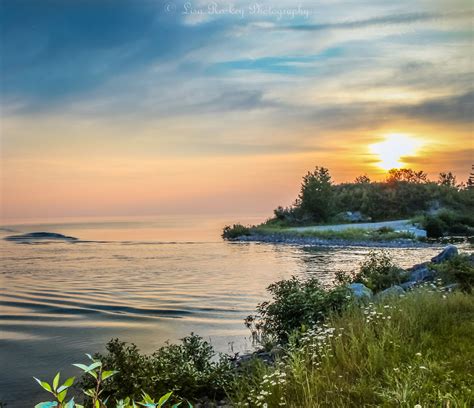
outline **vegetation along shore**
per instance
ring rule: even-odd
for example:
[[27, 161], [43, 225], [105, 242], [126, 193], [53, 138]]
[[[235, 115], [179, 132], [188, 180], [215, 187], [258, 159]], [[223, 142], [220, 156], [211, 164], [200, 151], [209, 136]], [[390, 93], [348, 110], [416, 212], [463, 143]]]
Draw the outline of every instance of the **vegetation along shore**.
[[373, 182], [366, 176], [358, 176], [353, 183], [333, 184], [328, 168], [316, 167], [313, 172], [308, 172], [303, 178], [299, 195], [292, 206], [285, 208], [279, 207], [274, 210], [274, 216], [262, 224], [255, 226], [246, 226], [239, 224], [225, 227], [222, 235], [224, 239], [238, 241], [254, 241], [311, 245], [395, 246], [399, 247], [420, 246], [428, 242], [445, 237], [463, 237], [469, 240], [474, 234], [474, 218], [471, 211], [474, 206], [474, 191], [472, 178], [465, 183], [458, 183], [453, 173], [440, 173], [438, 181], [430, 181], [424, 172], [407, 169], [394, 169], [389, 172], [385, 181]]
[[405, 270], [398, 268], [384, 250], [372, 251], [359, 269], [350, 274], [337, 274], [332, 285], [325, 287], [316, 279], [301, 280], [294, 278], [274, 283], [268, 289], [271, 298], [257, 306], [256, 312], [245, 320], [258, 350], [246, 356], [217, 354], [209, 343], [193, 333], [178, 344], [168, 344], [151, 355], [141, 354], [136, 346], [115, 339], [107, 343], [107, 353], [87, 356], [87, 364], [75, 364], [82, 376], [78, 381], [71, 377], [64, 382], [58, 374], [52, 381], [36, 380], [50, 396], [50, 401], [37, 404], [36, 408], [57, 407], [179, 407], [352, 407], [356, 406], [419, 407], [469, 407], [474, 405], [474, 298], [474, 255], [460, 252], [451, 244], [430, 261]]

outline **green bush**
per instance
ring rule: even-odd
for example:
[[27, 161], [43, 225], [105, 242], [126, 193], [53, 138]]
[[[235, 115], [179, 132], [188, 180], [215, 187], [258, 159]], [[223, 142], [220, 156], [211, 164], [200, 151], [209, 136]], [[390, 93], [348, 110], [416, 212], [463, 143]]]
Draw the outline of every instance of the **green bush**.
[[376, 251], [372, 250], [362, 264], [358, 273], [354, 274], [353, 281], [356, 282], [362, 283], [375, 292], [378, 292], [388, 288], [391, 286], [405, 282], [408, 278], [408, 274], [394, 264], [390, 256], [387, 251]]
[[274, 338], [283, 343], [287, 342], [289, 336], [293, 331], [305, 326], [312, 327], [324, 321], [329, 313], [342, 310], [351, 298], [349, 290], [344, 286], [337, 286], [332, 289], [325, 289], [315, 277], [304, 281], [294, 277], [288, 280], [283, 280], [270, 285], [267, 290], [272, 294], [272, 301], [260, 303], [257, 307], [257, 314], [249, 316], [246, 320], [247, 327], [254, 330], [253, 334], [263, 340]]
[[222, 238], [226, 239], [230, 239], [230, 240], [238, 238], [238, 237], [251, 235], [252, 230], [251, 227], [247, 227], [240, 224], [235, 224], [232, 226], [225, 226], [223, 230], [222, 237]]
[[[232, 372], [230, 364], [226, 356], [217, 355], [210, 344], [197, 335], [193, 334], [183, 339], [180, 344], [169, 344], [161, 348], [151, 355], [142, 355], [134, 344], [129, 345], [116, 339], [107, 344], [107, 355], [96, 354], [94, 357], [98, 360], [102, 361], [105, 369], [117, 371], [116, 375], [103, 386], [103, 397], [122, 398], [128, 396], [132, 398], [138, 398], [143, 391], [153, 396], [158, 396], [171, 389], [178, 396], [183, 396], [196, 400], [203, 397], [209, 397], [215, 399], [225, 398], [225, 389], [232, 379]], [[92, 386], [90, 377], [86, 376], [82, 380], [83, 387], [87, 388]]]
[[470, 216], [470, 215], [459, 212], [444, 210], [436, 215], [426, 216], [422, 221], [422, 226], [427, 232], [427, 238], [440, 238], [445, 235], [474, 235], [474, 217]]
[[446, 229], [446, 226], [443, 221], [436, 217], [431, 216], [427, 216], [424, 220], [422, 224], [423, 227], [426, 231], [427, 237], [437, 239], [443, 237], [444, 233]]
[[462, 254], [454, 257], [447, 261], [440, 264], [431, 264], [431, 267], [436, 270], [445, 283], [458, 283], [461, 290], [468, 292], [472, 292], [474, 285], [474, 259], [473, 255]]

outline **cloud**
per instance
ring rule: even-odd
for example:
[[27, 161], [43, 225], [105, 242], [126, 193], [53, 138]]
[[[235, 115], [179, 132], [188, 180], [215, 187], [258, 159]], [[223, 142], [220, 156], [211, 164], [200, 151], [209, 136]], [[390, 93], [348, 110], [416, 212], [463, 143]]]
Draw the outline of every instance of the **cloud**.
[[312, 31], [335, 30], [349, 30], [376, 26], [380, 26], [406, 24], [410, 24], [429, 21], [445, 19], [457, 19], [461, 18], [466, 19], [473, 15], [472, 11], [443, 13], [421, 12], [406, 13], [386, 15], [357, 20], [328, 23], [307, 24], [299, 25], [276, 26], [272, 27], [281, 30]]
[[418, 104], [395, 107], [394, 112], [413, 118], [430, 122], [447, 122], [472, 125], [472, 119], [474, 116], [474, 91], [470, 91], [459, 95], [453, 95], [446, 97], [433, 99], [429, 99]]

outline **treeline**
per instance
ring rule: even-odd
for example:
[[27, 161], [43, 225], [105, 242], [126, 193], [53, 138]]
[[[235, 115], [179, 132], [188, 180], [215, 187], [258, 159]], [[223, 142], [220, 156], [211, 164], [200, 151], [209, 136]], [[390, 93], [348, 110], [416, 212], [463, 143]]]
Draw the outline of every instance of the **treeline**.
[[354, 182], [337, 184], [333, 183], [329, 170], [323, 167], [316, 167], [313, 172], [308, 172], [303, 178], [299, 195], [292, 206], [284, 208], [279, 207], [273, 211], [275, 216], [270, 222], [277, 223], [283, 226], [288, 226], [345, 221], [348, 212], [358, 214], [352, 221], [379, 221], [412, 217], [425, 214], [435, 214], [441, 211], [449, 211], [459, 214], [469, 214], [474, 207], [474, 185], [472, 177], [465, 183], [457, 183], [456, 178], [451, 172], [440, 173], [438, 181], [430, 181], [425, 172], [408, 169], [396, 169], [390, 170], [386, 179], [381, 182], [373, 182], [366, 175], [357, 177]]

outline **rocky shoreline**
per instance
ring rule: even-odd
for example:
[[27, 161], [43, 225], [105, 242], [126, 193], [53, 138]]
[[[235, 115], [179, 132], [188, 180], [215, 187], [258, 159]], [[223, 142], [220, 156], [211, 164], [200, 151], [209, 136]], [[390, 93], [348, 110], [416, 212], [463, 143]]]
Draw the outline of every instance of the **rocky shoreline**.
[[288, 234], [276, 233], [271, 234], [257, 234], [245, 235], [227, 240], [231, 242], [255, 242], [279, 244], [299, 245], [308, 246], [319, 246], [342, 247], [352, 246], [359, 247], [390, 248], [420, 248], [433, 246], [433, 244], [415, 240], [407, 239], [399, 239], [383, 241], [363, 240], [326, 239], [324, 239], [313, 237], [306, 237]]
[[[367, 301], [373, 300], [376, 301], [392, 296], [402, 296], [407, 292], [412, 290], [419, 286], [427, 283], [431, 283], [435, 280], [437, 275], [435, 270], [431, 268], [431, 264], [440, 264], [448, 261], [459, 254], [458, 248], [454, 245], [448, 245], [437, 255], [429, 261], [414, 265], [410, 268], [406, 269], [409, 275], [408, 280], [400, 285], [393, 285], [389, 288], [375, 294], [367, 287], [361, 283], [354, 283], [347, 285], [354, 298]], [[237, 369], [244, 363], [256, 358], [268, 364], [272, 364], [281, 350], [277, 349], [269, 351], [258, 350], [254, 352], [240, 355], [238, 352], [234, 357], [230, 359]], [[450, 292], [454, 290], [460, 285], [453, 283], [439, 289], [443, 291]], [[474, 253], [470, 253], [470, 258], [471, 264], [474, 265]]]

